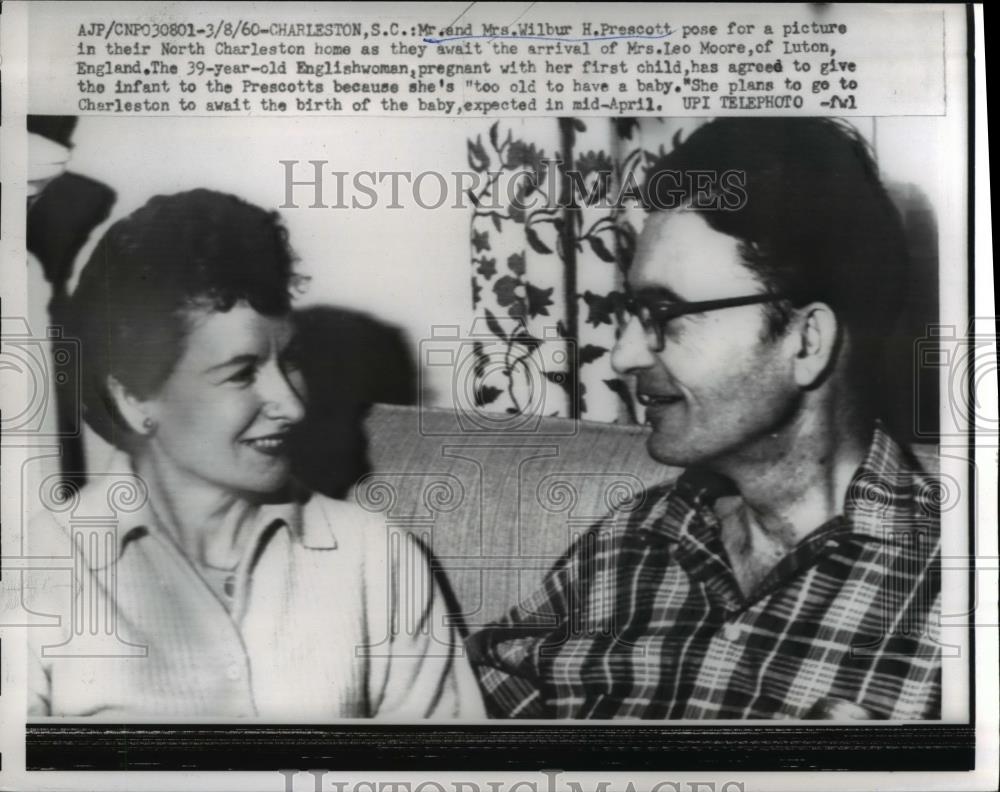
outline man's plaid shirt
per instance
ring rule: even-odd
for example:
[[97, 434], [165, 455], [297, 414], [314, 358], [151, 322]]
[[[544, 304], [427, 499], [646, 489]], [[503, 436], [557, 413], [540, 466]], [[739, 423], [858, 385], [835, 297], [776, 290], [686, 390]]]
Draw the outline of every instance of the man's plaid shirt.
[[498, 717], [559, 718], [807, 718], [830, 702], [847, 701], [861, 706], [874, 718], [908, 719], [940, 717], [940, 651], [938, 635], [940, 601], [939, 486], [877, 426], [869, 452], [850, 485], [842, 515], [819, 527], [783, 559], [749, 600], [740, 593], [719, 537], [719, 523], [710, 505], [719, 494], [717, 482], [687, 472], [673, 486], [647, 492], [641, 504], [617, 513], [585, 535], [550, 572], [540, 590], [498, 622], [470, 637], [469, 647], [491, 714]]

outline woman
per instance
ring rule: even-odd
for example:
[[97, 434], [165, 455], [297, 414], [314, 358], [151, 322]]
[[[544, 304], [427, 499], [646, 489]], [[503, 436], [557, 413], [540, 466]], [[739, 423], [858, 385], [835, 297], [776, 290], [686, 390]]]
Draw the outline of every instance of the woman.
[[[62, 626], [30, 630], [30, 713], [73, 716], [256, 716], [279, 719], [478, 717], [483, 714], [480, 697], [422, 550], [416, 566], [397, 563], [384, 522], [353, 505], [301, 491], [290, 480], [289, 437], [304, 416], [305, 385], [298, 370], [290, 312], [293, 258], [277, 216], [233, 197], [204, 189], [159, 198], [112, 226], [93, 252], [73, 296], [74, 334], [81, 340], [85, 416], [92, 427], [124, 453], [107, 476], [92, 476], [78, 498], [60, 499], [29, 529], [32, 552], [66, 557], [72, 535], [77, 562], [72, 578], [56, 570], [24, 585], [24, 605], [31, 612], [62, 615]], [[114, 525], [102, 535], [95, 525]]]

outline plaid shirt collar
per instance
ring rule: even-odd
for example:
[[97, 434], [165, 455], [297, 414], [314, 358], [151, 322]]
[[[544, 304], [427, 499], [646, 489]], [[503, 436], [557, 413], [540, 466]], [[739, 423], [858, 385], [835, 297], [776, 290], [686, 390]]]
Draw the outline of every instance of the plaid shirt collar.
[[[847, 490], [841, 515], [834, 518], [852, 532], [882, 541], [886, 538], [881, 524], [912, 514], [914, 501], [926, 509], [932, 508], [932, 501], [939, 495], [933, 480], [920, 469], [919, 464], [890, 437], [881, 422], [877, 422], [866, 457], [855, 473]], [[683, 534], [696, 528], [691, 520], [695, 515], [711, 509], [717, 499], [724, 496], [738, 494], [732, 482], [722, 476], [698, 469], [689, 469], [649, 507], [638, 525], [639, 530], [662, 534], [668, 541], [679, 542]]]
[[[855, 473], [847, 490], [842, 511], [805, 537], [768, 575], [755, 591], [752, 600], [756, 601], [780, 587], [785, 581], [814, 562], [824, 550], [853, 535], [866, 540], [889, 541], [892, 527], [911, 521], [915, 502], [919, 513], [932, 514], [936, 488], [878, 421], [865, 459]], [[746, 607], [748, 602], [737, 587], [719, 533], [719, 523], [712, 506], [719, 497], [738, 494], [731, 480], [703, 470], [687, 470], [658, 500], [654, 501], [637, 526], [639, 531], [675, 545], [673, 556], [693, 578], [702, 581], [726, 609], [735, 611]]]

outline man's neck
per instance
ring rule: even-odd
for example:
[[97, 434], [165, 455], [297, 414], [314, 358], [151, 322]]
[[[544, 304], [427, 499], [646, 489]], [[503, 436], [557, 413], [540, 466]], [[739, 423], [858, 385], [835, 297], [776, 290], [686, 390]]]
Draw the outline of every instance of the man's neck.
[[801, 416], [781, 431], [762, 439], [752, 452], [729, 462], [721, 471], [735, 483], [739, 493], [738, 497], [721, 499], [716, 508], [722, 523], [722, 538], [744, 593], [749, 593], [775, 564], [811, 533], [841, 512], [853, 475], [866, 456], [870, 435], [862, 423], [851, 425], [845, 420], [827, 422], [812, 416]]

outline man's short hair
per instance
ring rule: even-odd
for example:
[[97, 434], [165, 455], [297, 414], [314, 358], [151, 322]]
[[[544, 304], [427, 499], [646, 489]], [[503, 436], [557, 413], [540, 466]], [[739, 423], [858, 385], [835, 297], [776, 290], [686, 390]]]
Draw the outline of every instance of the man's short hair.
[[[861, 374], [880, 362], [882, 342], [890, 332], [903, 304], [907, 276], [907, 247], [900, 216], [883, 185], [870, 147], [853, 127], [839, 120], [811, 118], [724, 118], [700, 126], [648, 170], [642, 199], [649, 210], [686, 206], [700, 214], [713, 229], [739, 239], [743, 261], [769, 291], [789, 296], [787, 301], [769, 308], [772, 333], [782, 331], [791, 307], [819, 301], [829, 304], [849, 331], [852, 345], [852, 370]], [[708, 178], [660, 178], [669, 173], [687, 175], [704, 171]]]

